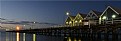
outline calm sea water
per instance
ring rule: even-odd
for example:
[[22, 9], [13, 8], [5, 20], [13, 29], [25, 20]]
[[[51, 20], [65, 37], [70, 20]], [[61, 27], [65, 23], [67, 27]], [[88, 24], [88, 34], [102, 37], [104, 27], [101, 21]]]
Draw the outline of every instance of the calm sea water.
[[99, 37], [94, 38], [84, 37], [69, 37], [55, 36], [48, 36], [35, 34], [21, 33], [7, 32], [0, 32], [0, 41], [121, 41], [121, 35], [118, 35], [118, 38], [113, 38], [115, 39], [111, 38], [106, 39], [108, 38], [103, 39], [105, 38], [104, 37], [102, 38], [97, 38]]
[[0, 32], [0, 41], [64, 41], [64, 37], [58, 37], [56, 36], [57, 37], [51, 36], [46, 36], [33, 34], [22, 33], [18, 33], [6, 32]]

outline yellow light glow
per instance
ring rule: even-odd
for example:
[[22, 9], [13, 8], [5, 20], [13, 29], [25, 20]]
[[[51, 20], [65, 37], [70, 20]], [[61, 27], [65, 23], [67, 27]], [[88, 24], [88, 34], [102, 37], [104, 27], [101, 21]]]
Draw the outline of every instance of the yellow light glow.
[[36, 41], [36, 34], [33, 34], [33, 41]]
[[78, 21], [81, 22], [82, 22], [82, 20]]
[[117, 15], [112, 15], [112, 18], [115, 18], [116, 16]]
[[81, 39], [77, 40], [80, 41], [81, 41]]
[[73, 22], [70, 21], [69, 23], [71, 24]]
[[78, 21], [75, 21], [76, 24]]
[[106, 15], [105, 17], [104, 15], [102, 19], [106, 19]]
[[74, 41], [77, 41], [75, 37]]
[[20, 30], [20, 27], [18, 26], [17, 25], [16, 30]]
[[65, 23], [68, 24], [68, 22]]
[[18, 31], [17, 33], [16, 40], [19, 41], [20, 41], [20, 36]]
[[68, 41], [71, 41], [71, 38], [69, 36]]

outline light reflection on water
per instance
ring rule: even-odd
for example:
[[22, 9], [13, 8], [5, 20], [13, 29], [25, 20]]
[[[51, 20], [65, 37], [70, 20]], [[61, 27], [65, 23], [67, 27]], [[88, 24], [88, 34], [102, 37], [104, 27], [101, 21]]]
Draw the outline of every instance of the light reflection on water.
[[27, 34], [23, 33], [23, 41], [25, 41], [26, 37], [25, 39], [25, 35]]
[[67, 36], [67, 41], [81, 41], [81, 39], [74, 38], [68, 37]]
[[36, 34], [33, 34], [33, 41], [36, 41]]
[[19, 34], [21, 33], [17, 32], [16, 35], [17, 33], [16, 37], [16, 41], [20, 41], [20, 35]]
[[18, 33], [10, 32], [0, 32], [0, 41], [64, 41], [64, 37], [59, 37], [55, 36], [57, 37], [53, 36], [55, 37], [51, 36], [47, 36], [34, 34], [22, 33], [16, 32]]
[[0, 32], [0, 41], [81, 41], [81, 38], [77, 38], [67, 37], [53, 36], [47, 36], [35, 34], [22, 33], [16, 32], [18, 33], [10, 32]]

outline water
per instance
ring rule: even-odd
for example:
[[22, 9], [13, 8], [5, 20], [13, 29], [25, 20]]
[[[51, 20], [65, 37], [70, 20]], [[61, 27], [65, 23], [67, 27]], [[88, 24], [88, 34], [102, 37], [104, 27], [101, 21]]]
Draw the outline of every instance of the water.
[[[109, 38], [105, 38], [104, 35], [101, 36], [102, 38], [97, 37], [97, 35], [95, 35], [95, 37], [87, 37], [84, 35], [82, 37], [73, 37], [72, 35], [71, 37], [62, 37], [62, 36], [45, 36], [45, 35], [38, 35], [38, 34], [28, 34], [28, 33], [0, 32], [0, 41], [121, 41], [121, 35], [118, 35], [119, 38], [115, 38], [113, 37], [113, 38], [110, 38], [110, 37], [112, 37], [112, 36], [109, 35]], [[84, 37], [83, 37], [84, 36]], [[113, 38], [114, 38], [114, 39]]]
[[40, 35], [32, 34], [22, 33], [18, 33], [6, 32], [0, 32], [0, 41], [64, 41], [64, 37], [59, 37], [55, 36], [57, 37], [53, 36], [48, 36]]

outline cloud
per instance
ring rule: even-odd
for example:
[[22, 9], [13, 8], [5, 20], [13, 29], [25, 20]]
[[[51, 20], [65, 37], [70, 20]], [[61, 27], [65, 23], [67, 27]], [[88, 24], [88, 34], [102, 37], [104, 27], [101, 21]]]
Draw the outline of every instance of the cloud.
[[0, 19], [1, 20], [5, 20], [7, 19], [1, 18]]
[[[18, 22], [10, 20], [4, 19], [5, 18], [0, 18], [2, 21], [0, 23], [3, 24], [14, 24], [27, 25], [37, 24], [41, 24], [54, 25], [59, 25], [57, 24], [45, 22], [35, 22], [35, 23], [32, 21], [20, 21]], [[3, 20], [4, 20], [4, 21], [3, 22]]]

